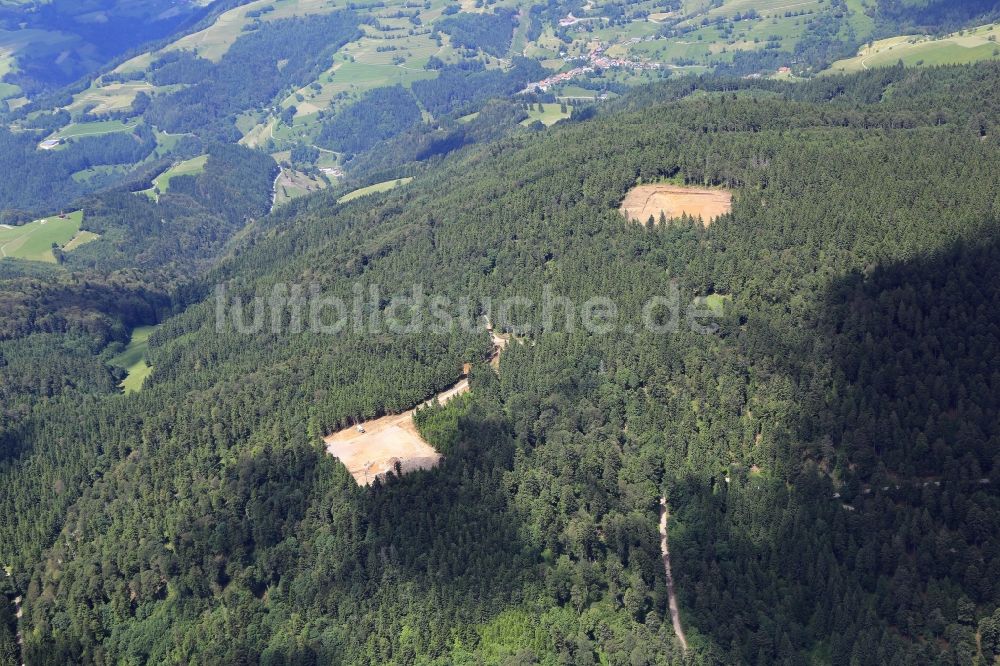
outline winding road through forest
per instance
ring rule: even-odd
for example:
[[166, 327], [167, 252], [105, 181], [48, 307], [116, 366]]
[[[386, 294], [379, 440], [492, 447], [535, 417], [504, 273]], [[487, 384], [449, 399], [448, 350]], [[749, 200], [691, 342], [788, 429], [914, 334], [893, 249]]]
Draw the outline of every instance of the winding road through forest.
[[670, 561], [667, 532], [667, 526], [669, 514], [665, 496], [660, 499], [659, 520], [661, 554], [665, 570], [670, 614], [674, 631], [685, 652], [689, 647], [680, 621], [679, 608], [676, 596]]

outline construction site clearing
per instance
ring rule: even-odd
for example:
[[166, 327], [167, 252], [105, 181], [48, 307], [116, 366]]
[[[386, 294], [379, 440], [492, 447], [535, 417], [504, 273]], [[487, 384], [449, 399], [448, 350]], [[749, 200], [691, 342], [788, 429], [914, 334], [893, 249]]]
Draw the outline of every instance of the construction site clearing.
[[[469, 375], [471, 364], [466, 363], [458, 382], [426, 401], [416, 408], [397, 414], [385, 416], [348, 427], [324, 438], [326, 451], [340, 461], [360, 486], [368, 486], [378, 478], [384, 479], [389, 472], [404, 473], [437, 467], [443, 456], [420, 436], [414, 418], [417, 409], [436, 403], [443, 405], [470, 390]], [[509, 338], [495, 333], [489, 326], [494, 348], [488, 360], [494, 370], [499, 371], [499, 357]]]
[[667, 220], [678, 218], [684, 215], [694, 218], [701, 218], [706, 225], [712, 222], [720, 216], [730, 212], [732, 207], [732, 192], [722, 189], [709, 189], [660, 183], [637, 185], [629, 191], [621, 206], [620, 211], [628, 220], [646, 223], [651, 216], [656, 224], [662, 216]]

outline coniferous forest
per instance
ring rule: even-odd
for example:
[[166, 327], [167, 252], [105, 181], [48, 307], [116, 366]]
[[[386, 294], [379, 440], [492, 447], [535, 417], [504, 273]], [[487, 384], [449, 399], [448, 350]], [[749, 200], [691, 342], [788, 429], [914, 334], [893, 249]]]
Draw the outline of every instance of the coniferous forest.
[[[204, 174], [177, 177], [159, 202], [116, 188], [84, 198], [85, 221], [112, 240], [86, 247], [58, 273], [7, 262], [0, 281], [0, 564], [0, 664], [62, 664], [829, 664], [839, 666], [995, 663], [1000, 651], [1000, 65], [985, 64], [913, 70], [901, 66], [792, 84], [766, 80], [687, 77], [645, 87], [541, 131], [511, 125], [486, 140], [404, 164], [412, 183], [340, 204], [347, 187], [333, 188], [267, 212], [276, 165], [263, 153], [212, 144]], [[217, 288], [244, 303], [298, 283], [346, 300], [377, 285], [385, 297], [364, 305], [366, 318], [385, 312], [393, 295], [417, 292], [458, 302], [527, 298], [496, 371], [489, 366], [490, 336], [482, 327], [372, 333], [347, 327], [334, 336], [270, 324], [250, 334], [217, 323]], [[323, 447], [322, 436], [365, 419], [412, 408], [454, 382], [464, 362], [473, 362], [467, 396], [418, 411], [416, 427], [446, 455], [439, 466], [360, 486]], [[617, 208], [634, 184], [664, 180], [733, 190], [733, 209], [708, 225], [687, 217], [661, 224], [626, 223]], [[677, 289], [685, 302], [719, 303], [712, 331], [653, 332], [642, 326], [643, 304]], [[559, 317], [543, 328], [538, 306], [546, 292], [579, 303], [604, 295], [619, 309], [613, 330], [588, 331]], [[153, 370], [141, 391], [124, 396], [117, 387], [124, 371], [109, 363], [137, 325], [158, 324], [145, 355]], [[658, 528], [660, 497], [668, 500], [671, 566], [688, 649], [673, 633]], [[167, 97], [154, 112], [181, 119], [195, 110]], [[436, 98], [430, 84], [412, 87], [421, 104]], [[408, 146], [405, 133], [383, 145]]]

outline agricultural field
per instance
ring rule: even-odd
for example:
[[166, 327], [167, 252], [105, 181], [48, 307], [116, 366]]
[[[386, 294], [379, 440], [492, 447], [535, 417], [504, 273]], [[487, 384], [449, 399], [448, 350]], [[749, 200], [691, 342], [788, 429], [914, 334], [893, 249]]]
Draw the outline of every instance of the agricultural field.
[[80, 240], [72, 244], [78, 237], [83, 217], [83, 211], [76, 211], [60, 216], [50, 216], [20, 226], [0, 225], [0, 259], [11, 258], [51, 263], [56, 263], [56, 258], [53, 252], [54, 245], [68, 251], [87, 241]]
[[528, 111], [529, 117], [520, 123], [526, 126], [531, 124], [536, 121], [540, 121], [546, 126], [550, 126], [560, 120], [570, 117], [572, 110], [572, 106], [567, 105], [565, 111], [562, 110], [563, 105], [559, 103], [545, 103], [540, 105], [544, 108], [539, 112], [537, 104], [533, 104]]
[[124, 122], [118, 119], [80, 123], [72, 123], [47, 137], [46, 141], [68, 140], [88, 136], [95, 136], [119, 132], [131, 131], [138, 125], [137, 121]]
[[720, 16], [731, 18], [738, 14], [745, 14], [753, 10], [762, 18], [782, 17], [789, 13], [802, 14], [821, 10], [825, 4], [822, 0], [728, 0], [720, 6], [710, 9], [706, 15], [710, 18]]
[[965, 64], [987, 59], [1000, 58], [1000, 28], [995, 24], [990, 24], [950, 34], [940, 38], [923, 35], [904, 35], [877, 41], [860, 49], [856, 57], [835, 62], [827, 71], [836, 73], [857, 71], [870, 68], [891, 66], [901, 61], [907, 66]]
[[[339, 102], [346, 102], [357, 98], [361, 93], [374, 88], [399, 84], [408, 87], [412, 82], [435, 77], [437, 72], [422, 69], [429, 56], [438, 54], [439, 50], [429, 38], [425, 38], [426, 44], [420, 44], [401, 52], [378, 52], [364, 38], [347, 46], [335, 59], [334, 64], [314, 81], [300, 88], [281, 101], [281, 108], [296, 107], [296, 120], [328, 108], [336, 108]], [[393, 57], [406, 57], [408, 53], [410, 58], [397, 65], [391, 61]]]
[[20, 88], [13, 84], [7, 83], [2, 81], [3, 77], [9, 73], [16, 70], [16, 61], [13, 55], [8, 52], [0, 51], [0, 100], [4, 100], [18, 96], [20, 93]]
[[279, 206], [292, 200], [328, 187], [327, 181], [322, 178], [314, 176], [292, 169], [283, 169], [275, 181], [274, 196], [274, 205]]
[[176, 40], [160, 50], [150, 53], [143, 53], [122, 63], [113, 71], [123, 73], [145, 70], [148, 65], [164, 53], [181, 50], [194, 50], [199, 56], [217, 63], [255, 18], [252, 14], [268, 7], [272, 7], [274, 11], [266, 11], [256, 18], [262, 21], [270, 21], [304, 15], [329, 13], [346, 7], [347, 3], [328, 0], [256, 0], [247, 4], [242, 5], [219, 15], [211, 26]]
[[[538, 58], [554, 71], [584, 64], [594, 48], [601, 46], [609, 57], [647, 63], [659, 63], [664, 69], [640, 71], [616, 66], [592, 77], [594, 82], [628, 86], [646, 83], [677, 73], [702, 73], [720, 63], [730, 62], [737, 51], [793, 50], [813, 15], [827, 10], [828, 0], [726, 0], [720, 4], [703, 0], [687, 0], [679, 11], [666, 13], [653, 0], [642, 0], [625, 4], [625, 19], [608, 20], [621, 6], [591, 1], [575, 14], [583, 20], [568, 26], [559, 26], [550, 16], [535, 40], [528, 40], [529, 21], [523, 19], [515, 28], [509, 55], [522, 54]], [[416, 81], [437, 77], [438, 71], [424, 68], [431, 56], [445, 63], [459, 63], [472, 55], [467, 50], [453, 47], [449, 34], [435, 34], [433, 27], [453, 0], [434, 0], [418, 5], [392, 0], [384, 5], [352, 8], [372, 19], [359, 26], [364, 36], [341, 47], [329, 67], [310, 82], [282, 93], [272, 106], [243, 111], [238, 122], [243, 145], [281, 151], [298, 144], [315, 144], [325, 114], [335, 113], [371, 89], [398, 84], [408, 88]], [[114, 70], [119, 73], [142, 71], [165, 53], [187, 50], [218, 63], [234, 43], [255, 25], [297, 16], [320, 15], [349, 7], [347, 0], [256, 0], [221, 13], [209, 27], [177, 39], [154, 52], [144, 53], [122, 63]], [[146, 80], [118, 82], [97, 79], [65, 108], [73, 112], [88, 110], [96, 115], [129, 108], [138, 93], [161, 94], [172, 92], [181, 86], [155, 86]], [[854, 31], [870, 32], [860, 0], [848, 0], [849, 20]], [[593, 90], [575, 89], [572, 80], [555, 89], [560, 97], [595, 97]], [[99, 129], [96, 123], [69, 126], [52, 137], [61, 138]], [[480, 54], [476, 56], [490, 68], [507, 66], [510, 61]], [[524, 10], [521, 0], [506, 0], [496, 5]], [[549, 109], [538, 119], [549, 125], [558, 119]], [[486, 11], [471, 1], [462, 4], [463, 11]], [[282, 111], [295, 107], [292, 121], [278, 119]], [[757, 11], [753, 19], [745, 16], [751, 9]], [[564, 56], [583, 59], [566, 62]]]
[[155, 157], [161, 157], [173, 150], [176, 145], [185, 134], [173, 134], [158, 130], [154, 128], [155, 135], [157, 140], [157, 146], [154, 152]]
[[87, 243], [97, 240], [101, 236], [91, 231], [81, 230], [62, 248], [64, 252], [70, 252]]
[[[0, 29], [0, 78], [11, 71], [16, 71], [17, 65], [17, 56], [22, 53], [30, 53], [35, 56], [57, 53], [71, 48], [79, 43], [79, 37], [65, 33], [31, 28], [25, 28], [17, 30], [8, 30]], [[14, 96], [20, 92], [17, 87], [4, 83], [0, 83], [0, 99], [4, 99]]]
[[159, 195], [169, 190], [171, 180], [175, 177], [187, 175], [197, 175], [203, 172], [209, 155], [202, 155], [175, 164], [152, 180], [152, 187], [140, 192], [155, 200], [158, 200]]
[[[268, 100], [256, 100], [250, 108], [225, 108], [229, 118], [236, 117], [240, 144], [276, 154], [299, 145], [315, 145], [327, 120], [373, 89], [393, 85], [409, 86], [439, 76], [439, 70], [426, 68], [431, 57], [447, 65], [476, 60], [488, 69], [509, 68], [513, 56], [522, 54], [538, 59], [553, 73], [589, 65], [599, 70], [561, 82], [548, 89], [558, 100], [607, 99], [626, 87], [651, 83], [672, 76], [705, 73], [731, 63], [741, 68], [745, 59], [734, 63], [737, 54], [753, 53], [764, 63], [765, 75], [786, 63], [767, 56], [779, 52], [789, 61], [815, 19], [832, 9], [828, 0], [686, 0], [678, 11], [667, 12], [653, 0], [639, 0], [622, 4], [599, 0], [573, 10], [578, 22], [560, 25], [562, 8], [553, 7], [544, 15], [542, 26], [528, 19], [528, 2], [513, 0], [478, 6], [471, 0], [458, 4], [464, 12], [483, 12], [502, 7], [518, 10], [522, 18], [515, 26], [509, 51], [502, 57], [463, 47], [446, 32], [435, 32], [435, 22], [454, 14], [455, 0], [428, 0], [419, 4], [396, 0], [361, 6], [342, 0], [255, 0], [220, 13], [209, 26], [125, 61], [114, 70], [118, 74], [145, 72], [138, 80], [116, 81], [107, 75], [96, 78], [62, 107], [78, 118], [82, 112], [99, 116], [128, 110], [140, 92], [156, 98], [178, 92], [188, 84], [154, 85], [147, 68], [165, 54], [185, 50], [216, 63], [221, 62], [235, 42], [258, 26], [293, 17], [320, 16], [350, 7], [365, 19], [358, 27], [361, 36], [341, 46], [328, 62], [321, 60]], [[72, 122], [50, 135], [44, 149], [64, 149], [61, 140], [130, 130], [136, 121]], [[865, 0], [845, 0], [848, 9], [839, 23], [842, 34], [870, 35], [873, 21], [864, 14]], [[199, 132], [208, 115], [196, 113], [194, 124], [170, 123], [170, 114], [153, 120], [174, 132]], [[566, 115], [549, 104], [541, 112], [533, 111], [526, 125], [537, 120], [549, 126]], [[158, 145], [154, 158], [167, 155], [183, 135], [157, 132]], [[74, 176], [78, 182], [98, 186], [113, 174], [81, 172]], [[174, 168], [146, 193], [152, 197], [167, 187]], [[0, 52], [0, 69], [17, 66], [13, 59], [1, 57], [19, 46]], [[428, 109], [420, 108], [425, 122], [435, 120]], [[287, 188], [288, 198], [300, 195], [299, 187]], [[275, 201], [285, 201], [285, 192], [278, 192]], [[0, 30], [0, 50], [4, 44], [4, 33]]]
[[398, 179], [387, 181], [360, 188], [342, 196], [338, 200], [338, 204], [346, 203], [358, 198], [369, 195], [388, 191], [412, 181], [412, 176]]
[[147, 363], [145, 356], [148, 346], [148, 339], [157, 326], [142, 326], [134, 329], [131, 335], [130, 342], [122, 352], [108, 361], [111, 365], [122, 368], [128, 371], [127, 377], [121, 382], [120, 387], [128, 394], [141, 390], [144, 381], [152, 372], [152, 367]]
[[71, 112], [80, 112], [87, 110], [94, 115], [98, 115], [129, 109], [138, 93], [143, 92], [150, 95], [169, 92], [181, 86], [163, 86], [157, 87], [145, 81], [113, 82], [104, 82], [98, 79], [92, 83], [90, 87], [75, 95], [72, 103], [63, 108]]
[[90, 182], [95, 179], [113, 175], [120, 175], [126, 173], [130, 168], [125, 165], [98, 165], [73, 173], [72, 177], [74, 181], [82, 183]]
[[[703, 65], [731, 61], [734, 51], [761, 51], [767, 49], [791, 51], [803, 35], [809, 16], [761, 16], [763, 17], [695, 27], [697, 22], [689, 24], [690, 30], [676, 37], [643, 40], [635, 43], [621, 42], [619, 46], [609, 49], [609, 55], [660, 62], [669, 66], [697, 64]], [[734, 15], [735, 11], [722, 15], [729, 17]], [[731, 7], [728, 3], [719, 10]]]

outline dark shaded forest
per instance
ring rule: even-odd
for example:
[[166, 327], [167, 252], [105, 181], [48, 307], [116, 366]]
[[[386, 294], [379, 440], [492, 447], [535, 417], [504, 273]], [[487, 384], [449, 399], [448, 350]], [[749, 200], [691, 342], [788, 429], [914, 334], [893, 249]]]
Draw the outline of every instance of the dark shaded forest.
[[447, 33], [451, 38], [453, 44], [469, 49], [479, 49], [489, 54], [499, 57], [504, 57], [510, 48], [515, 25], [514, 10], [505, 9], [495, 9], [493, 13], [458, 13], [436, 22], [435, 29]]
[[369, 149], [379, 142], [400, 134], [421, 120], [421, 112], [413, 96], [407, 89], [398, 85], [373, 89], [324, 123], [317, 142], [321, 145], [340, 152], [358, 153]]

